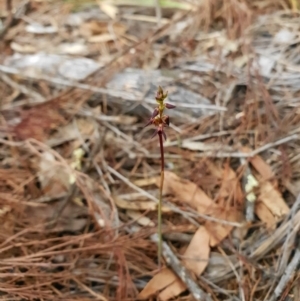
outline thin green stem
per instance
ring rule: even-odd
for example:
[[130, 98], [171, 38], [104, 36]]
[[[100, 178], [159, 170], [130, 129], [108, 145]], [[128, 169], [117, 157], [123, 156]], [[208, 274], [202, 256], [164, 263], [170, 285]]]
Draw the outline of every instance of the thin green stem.
[[163, 194], [164, 174], [164, 156], [163, 139], [163, 135], [160, 131], [158, 134], [159, 138], [160, 149], [161, 155], [161, 174], [160, 183], [159, 194], [158, 213], [158, 238], [159, 236], [158, 243], [158, 261], [159, 269], [161, 268], [162, 256], [162, 202]]

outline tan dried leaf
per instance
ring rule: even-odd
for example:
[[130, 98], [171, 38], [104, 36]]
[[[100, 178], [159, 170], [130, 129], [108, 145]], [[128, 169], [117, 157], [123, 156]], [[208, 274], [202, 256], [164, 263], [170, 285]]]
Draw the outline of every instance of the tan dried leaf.
[[[73, 202], [69, 202], [66, 207], [61, 214], [53, 231], [69, 231], [74, 232], [82, 230], [86, 224], [88, 218], [80, 218], [78, 217], [88, 213], [86, 207], [79, 206]], [[34, 225], [47, 222], [52, 218], [57, 211], [60, 205], [59, 201], [54, 203], [50, 203], [41, 207], [34, 207], [30, 206], [25, 208], [25, 216], [28, 216], [30, 223], [34, 224]]]
[[[217, 219], [234, 222], [238, 222], [240, 219], [240, 212], [233, 208], [224, 209], [224, 208], [214, 203], [212, 199], [211, 199], [195, 184], [190, 181], [180, 178], [174, 174], [170, 172], [166, 172], [165, 175], [164, 193], [170, 193], [175, 195], [180, 200], [188, 204], [192, 207], [196, 209], [199, 213], [209, 215]], [[229, 234], [234, 226], [229, 225], [225, 225], [221, 223], [208, 221], [205, 226], [211, 235], [211, 240], [210, 245], [215, 246]]]
[[175, 281], [173, 282], [165, 289], [159, 294], [159, 300], [164, 301], [170, 300], [171, 299], [177, 296], [186, 290], [186, 287], [184, 283], [174, 274]]
[[[272, 169], [269, 164], [268, 164], [263, 160], [261, 156], [257, 155], [256, 156], [249, 158], [249, 160], [251, 164], [255, 169], [262, 177], [264, 180], [268, 180], [274, 177], [274, 174]], [[247, 147], [242, 147], [241, 150], [242, 152], [247, 153], [251, 153], [251, 149]]]
[[271, 212], [264, 203], [260, 202], [256, 202], [255, 211], [256, 214], [261, 221], [265, 223], [267, 228], [270, 229], [274, 229], [276, 226], [276, 220]]
[[236, 201], [241, 202], [243, 199], [243, 195], [240, 183], [238, 178], [234, 170], [227, 164], [226, 164], [224, 168], [218, 166], [214, 163], [210, 161], [206, 161], [206, 164], [213, 176], [217, 178], [221, 183], [220, 191], [218, 193], [218, 198], [229, 198], [227, 197], [233, 198], [236, 203]]
[[[208, 221], [204, 224], [207, 230], [210, 234], [210, 246], [213, 247], [219, 244], [223, 239], [227, 237], [230, 232], [232, 231], [233, 227], [232, 225], [228, 225], [213, 221]], [[214, 211], [214, 217], [224, 221], [235, 222], [240, 222], [242, 217], [240, 212], [234, 209], [235, 208], [227, 209], [227, 210], [220, 207], [218, 211]]]
[[[177, 198], [186, 203], [192, 207], [198, 210], [199, 213], [205, 214], [209, 211], [211, 212], [215, 208], [217, 208], [217, 206], [212, 199], [207, 196], [203, 190], [199, 188], [196, 184], [192, 183], [191, 181], [180, 178], [175, 174], [171, 172], [165, 172], [165, 179], [163, 189], [163, 194], [174, 194]], [[159, 186], [159, 183], [156, 184]]]
[[[205, 269], [208, 263], [210, 251], [210, 247], [209, 244], [210, 240], [210, 236], [205, 227], [200, 227], [195, 234], [192, 239], [189, 245], [183, 255], [184, 259], [184, 263], [186, 267], [197, 275], [200, 275]], [[142, 292], [141, 291], [140, 295], [148, 297], [155, 294], [156, 292], [161, 291], [159, 294], [159, 299], [163, 301], [168, 300], [175, 297], [181, 293], [186, 290], [186, 286], [172, 271], [168, 269], [164, 269], [153, 277]]]
[[184, 254], [184, 262], [186, 267], [197, 275], [200, 276], [207, 266], [210, 252], [210, 248], [209, 244], [210, 240], [210, 235], [206, 228], [201, 225], [194, 235], [189, 245]]
[[171, 270], [167, 268], [164, 268], [149, 281], [145, 287], [139, 294], [137, 298], [139, 300], [144, 300], [149, 298], [165, 288], [176, 280], [177, 278]]
[[260, 183], [260, 191], [259, 200], [264, 203], [274, 216], [279, 218], [289, 213], [289, 208], [282, 197], [279, 191], [269, 182], [264, 182]]
[[56, 161], [53, 155], [49, 152], [44, 152], [41, 157], [38, 168], [39, 168], [38, 175], [39, 180], [44, 193], [44, 195], [51, 196], [55, 196], [65, 194], [68, 190], [70, 185], [69, 180], [70, 180], [70, 176], [65, 168], [60, 165], [55, 165]]
[[259, 156], [255, 156], [249, 160], [252, 165], [261, 176], [262, 176], [263, 180], [268, 180], [273, 178], [274, 176], [274, 174], [272, 168]]

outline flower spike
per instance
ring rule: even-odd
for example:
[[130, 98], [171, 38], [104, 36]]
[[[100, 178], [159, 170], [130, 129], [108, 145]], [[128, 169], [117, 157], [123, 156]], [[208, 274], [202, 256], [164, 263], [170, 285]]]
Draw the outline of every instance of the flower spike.
[[162, 90], [161, 86], [159, 86], [158, 89], [155, 99], [160, 102], [162, 102], [166, 99], [164, 98], [167, 98], [168, 93], [167, 91], [164, 95], [163, 88]]
[[172, 109], [176, 107], [175, 105], [168, 103], [164, 103], [164, 100], [168, 97], [168, 92], [164, 93], [163, 89], [159, 85], [155, 98], [157, 103], [157, 107], [154, 110], [149, 121], [145, 126], [152, 124], [154, 125], [156, 129], [151, 138], [158, 135], [159, 139], [160, 150], [161, 156], [161, 179], [159, 191], [158, 216], [158, 259], [159, 267], [161, 267], [162, 249], [162, 233], [161, 229], [162, 223], [162, 195], [164, 179], [164, 156], [163, 139], [167, 141], [167, 137], [164, 128], [169, 126], [170, 122], [170, 119], [168, 115], [164, 115], [164, 109]]

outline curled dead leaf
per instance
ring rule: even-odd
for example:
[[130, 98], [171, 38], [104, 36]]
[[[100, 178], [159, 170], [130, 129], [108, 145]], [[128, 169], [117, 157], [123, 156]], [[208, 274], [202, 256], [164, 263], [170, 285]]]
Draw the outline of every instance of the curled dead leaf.
[[268, 180], [273, 178], [274, 177], [274, 173], [271, 167], [259, 156], [255, 156], [249, 160], [252, 165], [256, 170], [262, 177], [264, 180]]
[[[238, 222], [241, 220], [241, 212], [231, 207], [226, 209], [221, 206], [217, 205], [212, 199], [207, 196], [203, 190], [199, 188], [196, 184], [188, 180], [182, 179], [173, 173], [169, 172], [165, 172], [165, 176], [164, 193], [174, 194], [178, 199], [196, 209], [199, 213], [208, 215], [215, 218], [223, 221]], [[230, 233], [233, 228], [233, 225], [226, 225], [222, 223], [213, 221], [207, 221], [205, 225], [206, 228], [211, 235], [211, 246], [215, 246], [219, 243]], [[236, 182], [234, 181], [229, 181], [227, 184], [228, 186], [230, 182], [235, 188]], [[225, 189], [229, 190], [229, 186]]]
[[[210, 246], [213, 247], [218, 245], [222, 240], [226, 238], [231, 231], [232, 231], [233, 227], [232, 225], [227, 225], [220, 222], [210, 221], [205, 222], [205, 226], [207, 230], [210, 234]], [[233, 222], [241, 222], [242, 218], [242, 214], [238, 211], [233, 208], [231, 209], [227, 209], [219, 208], [219, 211], [215, 211], [215, 216], [219, 219], [224, 221]]]
[[55, 165], [56, 161], [52, 153], [48, 152], [44, 152], [41, 156], [38, 166], [38, 176], [41, 186], [45, 195], [50, 196], [55, 196], [60, 195], [67, 192], [69, 188], [70, 184], [69, 182], [70, 176], [64, 167], [60, 165]]
[[[88, 218], [79, 217], [88, 213], [86, 207], [79, 206], [73, 202], [69, 202], [66, 207], [61, 214], [58, 219], [55, 227], [52, 231], [67, 231], [74, 232], [82, 230], [86, 224]], [[51, 219], [57, 211], [60, 205], [60, 202], [54, 202], [56, 203], [43, 204], [43, 207], [35, 207], [29, 206], [25, 208], [25, 215], [29, 217], [30, 223], [35, 225], [40, 224], [51, 221]]]
[[[205, 269], [207, 265], [209, 260], [210, 248], [209, 241], [210, 243], [210, 235], [204, 227], [200, 227], [196, 232], [193, 237], [189, 245], [183, 255], [183, 261], [186, 267], [197, 275], [200, 275]], [[153, 277], [139, 295], [139, 299], [143, 297], [145, 299], [159, 292], [159, 300], [165, 301], [175, 297], [187, 289], [185, 285], [170, 269], [164, 269]]]
[[269, 182], [264, 182], [260, 183], [260, 191], [259, 200], [265, 204], [266, 206], [272, 213], [275, 217], [279, 218], [289, 213], [289, 208], [282, 197], [279, 191]]
[[[177, 196], [181, 201], [186, 203], [197, 210], [199, 212], [204, 214], [212, 210], [217, 207], [215, 203], [206, 195], [204, 191], [199, 188], [196, 184], [188, 180], [183, 179], [179, 177], [175, 174], [171, 172], [165, 172], [165, 179], [163, 189], [163, 194], [173, 194]], [[157, 184], [159, 187], [159, 182]]]
[[255, 211], [256, 214], [261, 221], [265, 223], [267, 228], [270, 229], [275, 229], [276, 225], [276, 220], [272, 213], [271, 212], [265, 204], [261, 202], [256, 202]]
[[177, 278], [171, 270], [167, 268], [164, 268], [149, 281], [145, 287], [139, 294], [137, 298], [139, 300], [143, 300], [147, 299], [156, 294], [167, 286], [174, 282]]

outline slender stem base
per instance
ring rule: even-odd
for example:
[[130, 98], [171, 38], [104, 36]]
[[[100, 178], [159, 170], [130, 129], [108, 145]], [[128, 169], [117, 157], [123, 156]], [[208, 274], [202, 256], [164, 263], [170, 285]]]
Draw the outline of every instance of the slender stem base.
[[164, 174], [164, 157], [163, 140], [162, 133], [159, 133], [159, 140], [161, 156], [161, 172], [160, 183], [159, 194], [158, 213], [158, 238], [159, 236], [158, 245], [158, 261], [159, 269], [161, 268], [162, 258], [162, 202], [163, 194]]

